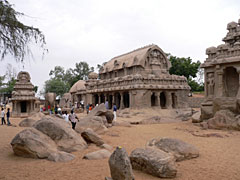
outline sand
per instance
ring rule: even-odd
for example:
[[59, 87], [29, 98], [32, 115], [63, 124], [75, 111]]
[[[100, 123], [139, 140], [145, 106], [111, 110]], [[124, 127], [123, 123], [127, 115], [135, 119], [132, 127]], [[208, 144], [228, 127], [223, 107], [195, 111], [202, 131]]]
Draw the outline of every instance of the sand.
[[[177, 176], [175, 180], [240, 180], [240, 132], [234, 131], [204, 130], [197, 126], [195, 126], [189, 121], [183, 122], [177, 121], [173, 123], [169, 123], [146, 125], [133, 125], [130, 127], [123, 127], [117, 126], [110, 128], [105, 134], [101, 135], [105, 142], [115, 147], [120, 145], [126, 149], [129, 154], [136, 148], [140, 147], [144, 147], [148, 140], [157, 137], [168, 137], [177, 138], [194, 145], [200, 150], [200, 157], [190, 160], [183, 161], [177, 163]], [[0, 169], [0, 179], [15, 180], [19, 179], [30, 180], [104, 180], [105, 176], [110, 176], [110, 172], [108, 164], [108, 159], [100, 160], [86, 160], [82, 159], [84, 154], [100, 149], [92, 144], [89, 148], [81, 152], [77, 152], [73, 153], [76, 157], [73, 161], [64, 163], [57, 163], [42, 159], [34, 159], [18, 157], [14, 155], [10, 143], [14, 136], [25, 128], [19, 127], [12, 127], [4, 125], [0, 127], [0, 160], [1, 164]], [[134, 121], [138, 119], [149, 117], [156, 114], [163, 115], [157, 110], [145, 110], [144, 114], [140, 114], [131, 118], [118, 118], [118, 121]], [[159, 178], [134, 170], [135, 180], [157, 180]], [[11, 122], [17, 125], [22, 120], [19, 118], [12, 118]], [[217, 136], [205, 137], [195, 136], [198, 135], [210, 134], [212, 133]]]

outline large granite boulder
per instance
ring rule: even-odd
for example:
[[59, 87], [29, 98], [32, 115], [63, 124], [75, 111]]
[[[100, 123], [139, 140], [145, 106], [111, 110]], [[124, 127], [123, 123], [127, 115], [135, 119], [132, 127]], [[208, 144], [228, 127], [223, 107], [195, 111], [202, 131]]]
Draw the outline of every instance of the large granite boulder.
[[111, 154], [108, 150], [104, 149], [102, 149], [100, 150], [86, 154], [87, 155], [84, 155], [83, 159], [93, 160], [102, 159], [108, 158], [112, 155]]
[[59, 150], [67, 152], [71, 152], [85, 149], [87, 146], [86, 142], [84, 141], [80, 135], [73, 130], [61, 119], [54, 117], [47, 116], [36, 122], [33, 126], [33, 127], [50, 137], [56, 143]]
[[114, 118], [114, 115], [112, 111], [108, 110], [105, 114], [106, 119], [109, 124], [111, 124]]
[[198, 111], [198, 112], [192, 115], [192, 123], [198, 123], [202, 122], [201, 117], [201, 111]]
[[117, 147], [115, 151], [114, 151], [110, 157], [108, 162], [109, 162], [110, 169], [111, 173], [111, 176], [113, 180], [134, 180], [134, 176], [132, 170], [132, 166], [130, 162], [130, 160], [127, 153], [125, 149], [121, 147]]
[[27, 117], [29, 118], [26, 118], [19, 123], [19, 126], [22, 127], [32, 127], [34, 123], [35, 123], [39, 120], [33, 119], [31, 117]]
[[89, 116], [101, 116], [106, 114], [107, 110], [104, 104], [105, 103], [103, 103], [99, 105], [94, 108], [93, 109], [88, 115]]
[[240, 130], [240, 119], [237, 115], [237, 117], [235, 117], [235, 114], [229, 110], [221, 110], [217, 112], [216, 113], [213, 118], [212, 118], [207, 121], [208, 127], [208, 128], [213, 129], [231, 129]]
[[139, 148], [138, 148], [131, 152], [130, 158], [133, 169], [139, 170], [158, 177], [165, 178], [172, 178], [176, 177], [177, 170], [175, 164], [175, 158], [170, 154], [160, 150], [156, 148], [151, 148], [149, 147], [145, 149]]
[[104, 142], [101, 137], [92, 130], [93, 129], [88, 128], [82, 132], [81, 135], [86, 142], [89, 143], [93, 143], [97, 145], [98, 146], [100, 146], [104, 144]]
[[74, 159], [74, 156], [68, 153], [65, 153], [57, 150], [57, 147], [54, 141], [46, 135], [37, 130], [33, 128], [29, 128], [22, 131], [15, 136], [11, 142], [12, 148], [15, 154], [15, 155], [30, 158], [35, 158], [44, 159], [46, 158], [53, 161], [59, 161], [63, 162], [68, 161]]
[[45, 116], [42, 112], [39, 112], [35, 113], [21, 121], [19, 124], [20, 127], [32, 127], [35, 122], [39, 120], [43, 117], [45, 117]]
[[104, 125], [103, 118], [99, 116], [86, 116], [88, 117], [81, 118], [77, 123], [75, 129], [75, 131], [81, 134], [82, 132], [88, 128], [90, 128], [95, 132], [99, 134], [103, 133], [107, 131], [107, 127]]
[[199, 150], [194, 146], [183, 141], [178, 139], [168, 138], [154, 138], [147, 143], [147, 146], [150, 146], [155, 147], [165, 152], [173, 154], [176, 159], [176, 161], [180, 161], [188, 159], [195, 158], [199, 156]]

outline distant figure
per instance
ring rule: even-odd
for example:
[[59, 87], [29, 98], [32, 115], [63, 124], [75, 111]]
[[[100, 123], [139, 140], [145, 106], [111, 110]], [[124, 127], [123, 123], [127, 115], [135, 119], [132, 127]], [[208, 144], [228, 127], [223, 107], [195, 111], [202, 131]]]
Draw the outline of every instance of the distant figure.
[[105, 105], [106, 109], [109, 109], [108, 99], [107, 101], [106, 99]]
[[69, 113], [68, 115], [67, 111], [64, 111], [62, 116], [67, 123], [69, 122]]
[[60, 115], [62, 115], [62, 112], [60, 107], [59, 106], [57, 110]]
[[54, 110], [55, 112], [55, 114], [58, 114], [58, 107], [56, 105]]
[[72, 129], [75, 130], [75, 125], [76, 127], [77, 119], [79, 121], [76, 115], [72, 109], [70, 116], [69, 114], [69, 120], [71, 121], [72, 125]]
[[48, 105], [48, 111], [51, 116], [51, 107], [52, 106]]
[[7, 111], [6, 115], [7, 119], [7, 123], [9, 123], [6, 125], [10, 126], [11, 124], [9, 119], [10, 117], [10, 108], [8, 108]]
[[114, 102], [113, 109], [114, 119], [112, 120], [116, 121], [117, 115], [116, 116], [117, 108], [117, 107], [115, 103]]
[[89, 109], [89, 113], [90, 113], [93, 107], [92, 104], [90, 104]]
[[5, 113], [3, 107], [1, 113], [2, 124], [0, 125], [6, 124], [5, 117]]
[[88, 114], [89, 113], [89, 109], [90, 105], [88, 103], [86, 107], [87, 113]]

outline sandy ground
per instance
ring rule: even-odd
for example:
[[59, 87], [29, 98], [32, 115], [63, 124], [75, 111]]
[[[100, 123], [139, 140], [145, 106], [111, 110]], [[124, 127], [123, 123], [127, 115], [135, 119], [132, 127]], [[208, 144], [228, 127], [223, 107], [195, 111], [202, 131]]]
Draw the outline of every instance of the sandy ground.
[[[134, 125], [130, 127], [120, 127], [118, 126], [110, 128], [105, 134], [101, 135], [105, 142], [115, 147], [120, 145], [126, 149], [129, 154], [136, 148], [140, 147], [144, 147], [148, 140], [157, 137], [168, 137], [177, 138], [194, 145], [200, 150], [200, 156], [198, 158], [177, 163], [177, 171], [178, 169], [176, 180], [240, 180], [240, 132], [234, 131], [201, 130], [200, 127], [195, 126], [189, 121], [185, 122], [179, 122], [148, 125]], [[17, 133], [24, 129], [20, 127], [11, 127], [4, 125], [0, 127], [0, 179], [15, 180], [19, 179], [30, 180], [104, 180], [105, 176], [110, 176], [110, 172], [108, 164], [108, 159], [100, 160], [83, 160], [82, 157], [88, 152], [92, 152], [99, 149], [93, 145], [81, 152], [75, 152], [76, 157], [73, 161], [65, 163], [59, 163], [51, 162], [47, 160], [33, 159], [18, 157], [14, 155], [10, 143], [11, 141]], [[118, 121], [134, 121], [143, 118], [149, 117], [156, 114], [162, 115], [168, 113], [166, 112], [161, 113], [156, 109], [154, 110], [143, 110], [144, 114], [140, 114], [129, 119], [118, 118]], [[159, 178], [134, 170], [135, 180], [157, 180]], [[214, 133], [220, 135], [220, 137], [202, 137], [194, 136], [191, 132], [199, 134]], [[11, 118], [12, 123], [17, 125], [22, 119], [17, 118]]]

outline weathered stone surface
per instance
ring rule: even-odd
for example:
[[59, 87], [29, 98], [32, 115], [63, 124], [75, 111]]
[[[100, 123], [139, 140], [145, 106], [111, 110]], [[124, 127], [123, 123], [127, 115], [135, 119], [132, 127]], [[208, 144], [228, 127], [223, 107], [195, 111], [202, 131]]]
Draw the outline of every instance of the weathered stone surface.
[[201, 117], [200, 119], [201, 115], [201, 112], [200, 111], [198, 112], [194, 114], [193, 113], [192, 119], [192, 123], [198, 123], [202, 122]]
[[29, 117], [25, 119], [20, 122], [19, 125], [21, 127], [32, 127], [35, 122], [37, 122], [37, 120], [35, 119], [31, 119], [33, 118]]
[[22, 131], [15, 136], [11, 142], [12, 148], [15, 154], [18, 156], [33, 158], [38, 158], [42, 159], [44, 158], [48, 158], [49, 155], [54, 152], [57, 152], [57, 147], [53, 140], [44, 134], [37, 130], [33, 128], [29, 128]]
[[48, 157], [48, 160], [56, 162], [65, 162], [73, 160], [75, 157], [73, 154], [68, 153], [61, 151], [57, 151], [59, 152], [55, 152], [51, 153]]
[[205, 120], [213, 117], [213, 106], [209, 105], [202, 105], [201, 108], [201, 120]]
[[103, 144], [99, 147], [106, 149], [110, 151], [114, 148], [113, 147], [107, 144]]
[[42, 112], [38, 112], [33, 114], [29, 117], [33, 119], [39, 120], [43, 117], [45, 116]]
[[107, 127], [104, 125], [103, 118], [102, 118], [99, 116], [86, 116], [88, 117], [81, 118], [79, 122], [76, 124], [75, 131], [81, 134], [85, 129], [89, 128], [93, 129], [93, 131], [99, 134], [103, 133], [107, 131]]
[[240, 130], [240, 120], [238, 116], [236, 118], [234, 113], [228, 110], [221, 110], [217, 112], [216, 112], [215, 116], [207, 121], [208, 127], [208, 128], [213, 129], [231, 129]]
[[175, 112], [178, 114], [177, 117], [178, 118], [182, 120], [182, 121], [186, 121], [190, 119], [190, 118], [193, 114], [193, 110], [190, 108], [186, 109], [180, 109]]
[[107, 110], [103, 102], [102, 104], [100, 104], [94, 108], [93, 109], [88, 115], [89, 116], [101, 116], [106, 114]]
[[176, 177], [177, 171], [175, 164], [175, 158], [170, 154], [156, 148], [149, 148], [149, 147], [145, 149], [139, 148], [138, 148], [131, 152], [130, 158], [133, 169], [140, 170], [154, 176], [165, 178], [172, 178]]
[[152, 116], [152, 117], [145, 119], [143, 119], [143, 120], [138, 123], [140, 124], [159, 124], [161, 121], [161, 117], [159, 116]]
[[98, 146], [100, 146], [104, 144], [104, 143], [103, 139], [90, 128], [88, 128], [82, 132], [81, 135], [86, 142], [89, 143], [93, 143], [97, 145]]
[[168, 138], [157, 138], [150, 140], [147, 144], [147, 146], [152, 146], [162, 150], [168, 153], [169, 153], [173, 154], [176, 159], [176, 161], [180, 161], [188, 159], [195, 158], [199, 156], [199, 150], [195, 147], [192, 145], [182, 141], [178, 139]]
[[106, 117], [107, 122], [110, 124], [111, 124], [114, 118], [114, 115], [112, 111], [108, 110], [105, 115]]
[[83, 159], [93, 160], [102, 159], [109, 158], [111, 156], [111, 152], [109, 152], [109, 151], [105, 149], [102, 149], [100, 150], [86, 154], [87, 155], [84, 155]]
[[117, 147], [115, 151], [114, 151], [110, 157], [108, 162], [109, 162], [110, 169], [111, 173], [111, 176], [113, 180], [134, 180], [134, 176], [132, 170], [132, 166], [130, 162], [130, 160], [127, 153], [125, 149], [121, 147]]
[[86, 148], [87, 146], [86, 142], [84, 141], [80, 135], [73, 130], [61, 119], [54, 117], [47, 116], [36, 122], [33, 126], [33, 127], [50, 137], [57, 145], [59, 150], [67, 152], [71, 152], [81, 150]]
[[129, 127], [131, 127], [131, 124], [129, 122], [123, 121], [113, 121], [112, 125], [115, 126]]

